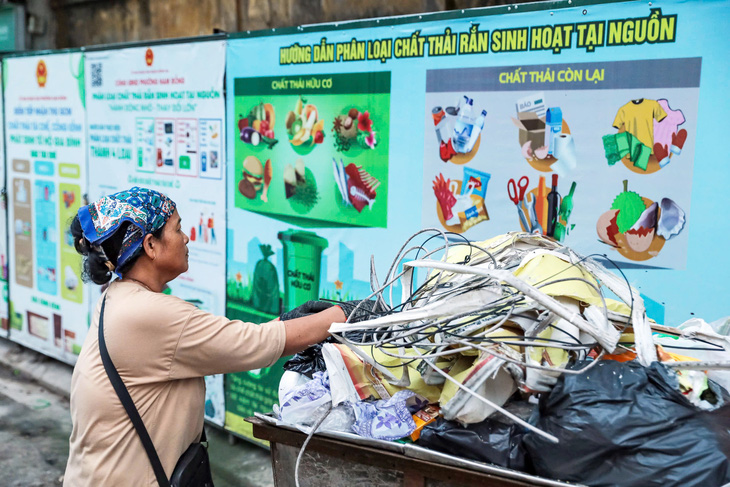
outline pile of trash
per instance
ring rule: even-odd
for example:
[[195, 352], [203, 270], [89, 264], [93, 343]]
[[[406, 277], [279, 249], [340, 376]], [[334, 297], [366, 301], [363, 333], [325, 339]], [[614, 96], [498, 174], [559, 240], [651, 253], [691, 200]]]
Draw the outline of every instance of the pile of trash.
[[586, 258], [552, 239], [533, 234], [511, 233], [480, 242], [454, 241], [438, 230], [425, 230], [405, 242], [381, 284], [371, 270], [372, 295], [355, 306], [347, 323], [334, 323], [330, 329], [332, 337], [294, 357], [285, 365], [275, 414], [285, 423], [320, 430], [344, 431], [379, 440], [406, 441], [447, 453], [555, 479], [593, 485], [721, 485], [730, 481], [730, 395], [730, 342], [725, 321], [710, 325], [696, 318], [675, 329], [648, 320], [641, 296], [622, 275], [611, 272], [593, 258]]

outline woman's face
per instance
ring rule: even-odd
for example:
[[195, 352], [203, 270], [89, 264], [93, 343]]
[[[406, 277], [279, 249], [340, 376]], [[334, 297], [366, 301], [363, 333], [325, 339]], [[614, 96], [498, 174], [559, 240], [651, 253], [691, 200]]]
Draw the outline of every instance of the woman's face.
[[159, 241], [159, 249], [156, 253], [155, 258], [155, 265], [162, 274], [173, 276], [171, 280], [188, 270], [188, 253], [187, 244], [189, 240], [188, 236], [183, 232], [181, 225], [181, 218], [176, 210], [164, 226], [162, 235]]

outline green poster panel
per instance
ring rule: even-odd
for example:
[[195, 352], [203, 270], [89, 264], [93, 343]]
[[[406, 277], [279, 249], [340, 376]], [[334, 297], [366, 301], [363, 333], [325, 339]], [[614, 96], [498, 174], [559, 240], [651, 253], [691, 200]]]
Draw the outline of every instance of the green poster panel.
[[386, 227], [387, 223], [390, 92], [390, 72], [369, 72], [304, 76], [237, 78], [234, 87], [234, 129], [238, 134], [235, 144], [235, 206], [306, 227], [333, 226]]
[[[278, 385], [283, 372], [283, 364], [289, 357], [279, 359], [272, 367], [225, 375], [224, 383], [225, 413], [225, 428], [234, 433], [261, 444], [268, 443], [254, 439], [250, 423], [245, 422], [245, 418], [252, 416], [257, 411], [270, 411], [273, 404], [278, 403]], [[257, 310], [248, 302], [233, 302], [229, 300], [225, 315], [232, 319], [239, 319], [246, 322], [262, 323], [276, 319], [279, 315], [274, 315]], [[278, 299], [278, 286], [276, 291]]]
[[225, 428], [232, 432], [245, 437], [250, 440], [265, 445], [266, 442], [254, 438], [251, 424], [245, 421], [245, 418], [252, 416], [255, 412], [270, 411], [273, 405], [278, 403], [278, 392], [279, 382], [284, 371], [283, 365], [289, 357], [285, 357], [276, 362], [272, 367], [246, 372], [227, 374], [224, 382], [226, 411], [225, 416]]

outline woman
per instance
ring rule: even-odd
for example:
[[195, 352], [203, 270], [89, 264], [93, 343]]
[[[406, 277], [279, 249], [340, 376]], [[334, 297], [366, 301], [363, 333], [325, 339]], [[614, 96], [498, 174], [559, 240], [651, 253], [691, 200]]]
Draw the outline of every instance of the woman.
[[[113, 280], [105, 292], [104, 335], [109, 354], [130, 394], [154, 444], [168, 478], [179, 458], [192, 442], [198, 441], [203, 426], [205, 391], [203, 376], [272, 366], [280, 356], [294, 353], [326, 338], [329, 324], [346, 320], [345, 312], [336, 306], [306, 317], [257, 325], [233, 320], [207, 313], [176, 297], [161, 293], [167, 284], [188, 269], [188, 238], [182, 230], [180, 217], [173, 202], [163, 194], [135, 186], [129, 190], [104, 197], [92, 204], [81, 208], [71, 224], [76, 250], [84, 256], [85, 277], [98, 284], [108, 284], [115, 272], [121, 279]], [[98, 340], [100, 299], [72, 377], [70, 410], [73, 422], [69, 458], [63, 483], [67, 486], [158, 485], [149, 460], [128, 416], [112, 386], [101, 361]]]

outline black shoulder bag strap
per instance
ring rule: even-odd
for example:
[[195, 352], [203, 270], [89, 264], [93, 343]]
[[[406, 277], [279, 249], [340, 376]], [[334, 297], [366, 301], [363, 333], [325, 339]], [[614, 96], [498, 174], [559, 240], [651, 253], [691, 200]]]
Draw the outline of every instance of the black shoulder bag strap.
[[117, 371], [108, 353], [104, 338], [103, 329], [103, 320], [106, 295], [102, 302], [99, 320], [99, 346], [102, 362], [115, 391], [126, 411], [136, 430], [148, 456], [158, 482], [161, 487], [170, 487], [170, 482], [165, 473], [150, 437], [127, 389]]

